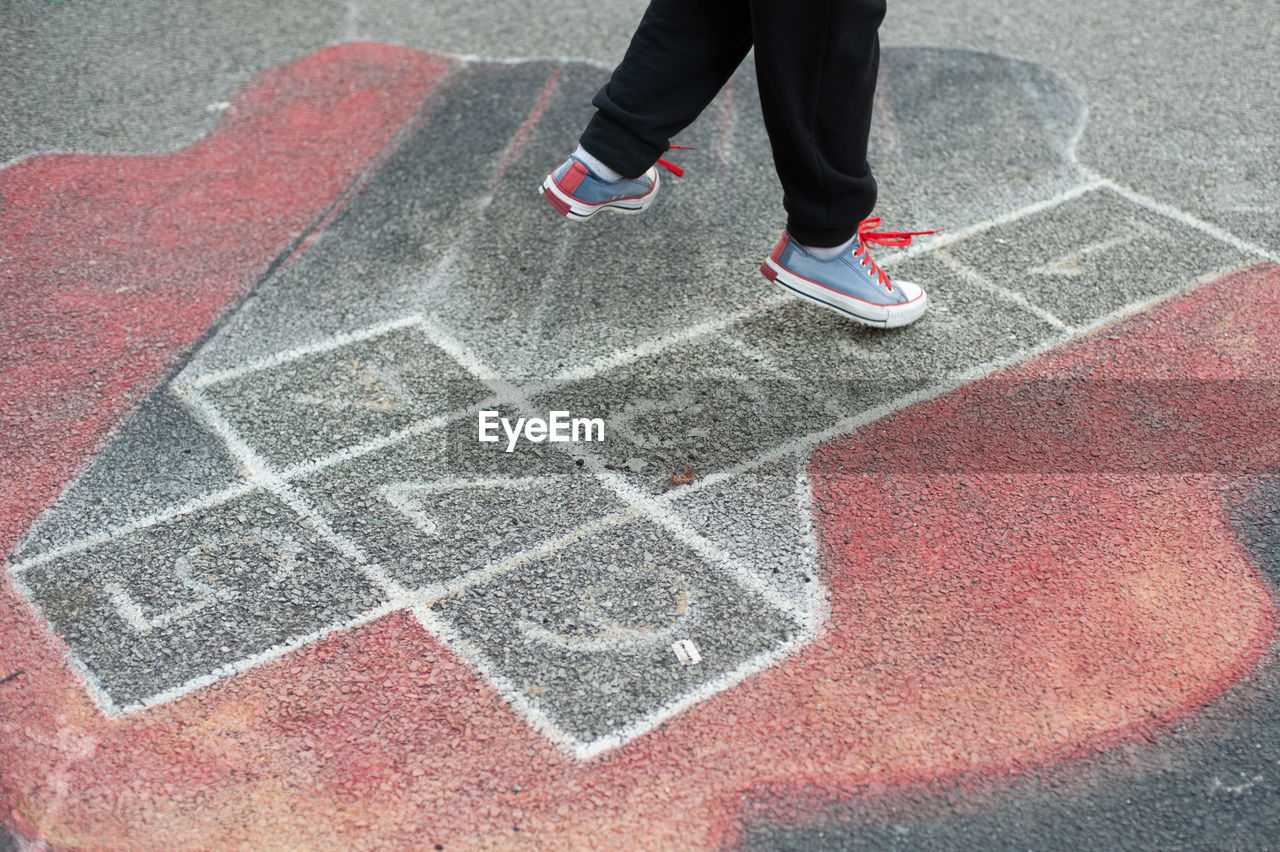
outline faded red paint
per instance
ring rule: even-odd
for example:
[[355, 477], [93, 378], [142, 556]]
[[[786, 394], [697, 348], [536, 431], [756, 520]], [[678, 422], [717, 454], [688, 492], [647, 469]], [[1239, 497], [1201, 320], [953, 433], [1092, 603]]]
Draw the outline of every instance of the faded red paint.
[[540, 91], [533, 107], [513, 136], [504, 152], [498, 165], [488, 181], [489, 191], [495, 189], [516, 157], [528, 142], [534, 130], [545, 114], [550, 105], [563, 73], [563, 66], [557, 65], [552, 70]]
[[240, 294], [325, 211], [413, 116], [433, 87], [454, 67], [439, 56], [379, 44], [355, 43], [330, 48], [258, 76], [251, 90], [236, 99], [214, 133], [180, 151], [152, 156], [65, 154], [32, 156], [0, 171], [0, 393], [0, 550], [5, 553], [121, 419]]
[[[241, 293], [358, 178], [420, 109], [427, 96], [457, 65], [447, 58], [380, 44], [354, 43], [332, 47], [258, 76], [211, 135], [177, 152], [152, 156], [69, 154], [32, 156], [0, 170], [0, 476], [0, 554], [8, 550], [129, 411]], [[5, 581], [0, 597], [0, 676], [23, 670], [0, 689], [0, 819], [14, 818], [26, 833], [58, 838], [56, 823], [100, 810], [128, 822], [130, 817], [110, 805], [130, 789], [149, 789], [149, 768], [176, 788], [200, 781], [204, 763], [183, 758], [169, 763], [138, 759], [165, 730], [107, 725], [85, 701], [62, 662], [63, 649], [32, 621], [29, 608]], [[59, 762], [96, 742], [101, 729], [110, 732], [110, 744], [99, 751], [104, 775], [97, 781], [63, 787]], [[48, 832], [22, 818], [36, 799], [58, 816]], [[143, 834], [167, 805], [158, 803], [135, 815]], [[148, 841], [163, 847], [162, 832]]]
[[[579, 763], [560, 755], [483, 682], [403, 612], [325, 640], [170, 704], [114, 720], [102, 717], [64, 662], [64, 653], [8, 583], [0, 587], [0, 672], [26, 672], [0, 687], [0, 817], [58, 847], [118, 848], [479, 847], [557, 848], [622, 843], [641, 848], [686, 848], [733, 841], [743, 807], [756, 798], [821, 800], [910, 781], [1007, 771], [1112, 744], [1191, 711], [1218, 695], [1259, 659], [1274, 632], [1275, 609], [1268, 590], [1224, 521], [1222, 490], [1250, 472], [1280, 466], [1280, 399], [1228, 394], [1210, 404], [1190, 391], [1164, 400], [1159, 419], [1098, 397], [1101, 377], [1275, 377], [1280, 358], [1280, 267], [1266, 266], [1231, 277], [1036, 362], [901, 413], [818, 449], [810, 465], [831, 617], [815, 645], [592, 762]], [[77, 460], [207, 320], [314, 216], [280, 216], [273, 245], [218, 213], [235, 180], [216, 193], [192, 178], [179, 193], [152, 186], [151, 203], [204, 198], [178, 232], [110, 192], [110, 178], [51, 171], [39, 179], [38, 160], [19, 164], [30, 203], [16, 206], [6, 188], [5, 233], [22, 234], [22, 257], [41, 258], [34, 233], [55, 241], [58, 216], [77, 216], [83, 245], [66, 248], [67, 286], [52, 271], [39, 280], [45, 301], [4, 293], [4, 333], [23, 357], [5, 363], [5, 381], [40, 403], [28, 419], [3, 422], [6, 473], [24, 441], [38, 463], [22, 488], [5, 493], [6, 537], [43, 505], [75, 465], [55, 455], [56, 440], [67, 440]], [[1088, 377], [1064, 398], [1073, 431], [1007, 393], [1009, 379]], [[1232, 474], [1167, 476], [1172, 453], [1198, 451], [1232, 425]], [[1113, 461], [1144, 434], [1162, 466], [1144, 473], [1092, 473], [1076, 459], [1096, 449]], [[308, 61], [299, 83], [267, 89], [306, 100], [333, 83], [334, 67]], [[400, 56], [424, 89], [442, 66], [410, 53], [363, 46], [322, 55]], [[150, 284], [185, 271], [193, 289], [221, 286], [224, 301]], [[174, 246], [199, 230], [191, 221], [219, 227], [191, 260]], [[70, 366], [87, 357], [109, 369], [99, 390]], [[281, 187], [265, 180], [263, 210], [288, 209]], [[44, 211], [48, 230], [25, 226], [17, 209]], [[320, 129], [318, 106], [285, 123]], [[138, 282], [154, 299], [111, 292], [123, 282]], [[223, 161], [227, 169], [255, 168], [256, 155]], [[345, 129], [355, 140], [370, 132], [363, 120]], [[44, 412], [50, 403], [68, 401], [59, 420]], [[102, 158], [121, 175], [129, 158]], [[45, 199], [36, 183], [63, 180]], [[214, 274], [239, 269], [234, 287]], [[85, 271], [92, 259], [116, 272]]]

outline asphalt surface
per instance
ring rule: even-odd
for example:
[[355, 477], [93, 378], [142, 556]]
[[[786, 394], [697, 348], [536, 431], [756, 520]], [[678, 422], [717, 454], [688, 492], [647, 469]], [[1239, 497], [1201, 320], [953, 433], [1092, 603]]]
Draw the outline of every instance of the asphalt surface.
[[[1280, 831], [1280, 683], [1273, 644], [1280, 565], [1275, 309], [1280, 282], [1280, 104], [1267, 82], [1280, 76], [1280, 20], [1269, 4], [890, 4], [872, 150], [888, 226], [946, 229], [908, 251], [881, 254], [895, 275], [927, 284], [934, 304], [918, 325], [891, 333], [858, 328], [784, 297], [755, 272], [781, 221], [749, 63], [680, 142], [694, 145], [650, 214], [575, 225], [556, 218], [531, 190], [572, 143], [644, 3], [539, 3], [143, 4], [12, 3], [0, 10], [0, 85], [9, 94], [0, 131], [6, 397], [2, 539], [8, 557], [0, 693], [1, 848], [571, 847], [926, 848], [1275, 848]], [[474, 440], [478, 410], [517, 419], [561, 409], [606, 422], [603, 443], [490, 445]], [[675, 641], [691, 641], [701, 660], [680, 660]]]

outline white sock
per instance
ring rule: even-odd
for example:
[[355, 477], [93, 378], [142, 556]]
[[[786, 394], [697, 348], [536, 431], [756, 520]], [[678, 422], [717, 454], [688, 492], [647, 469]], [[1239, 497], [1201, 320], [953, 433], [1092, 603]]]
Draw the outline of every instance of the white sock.
[[571, 155], [584, 163], [595, 176], [609, 182], [620, 180], [624, 177], [619, 173], [602, 162], [579, 145]]
[[857, 239], [856, 235], [843, 244], [833, 247], [811, 247], [800, 244], [807, 252], [821, 260], [828, 261], [835, 258], [849, 250]]

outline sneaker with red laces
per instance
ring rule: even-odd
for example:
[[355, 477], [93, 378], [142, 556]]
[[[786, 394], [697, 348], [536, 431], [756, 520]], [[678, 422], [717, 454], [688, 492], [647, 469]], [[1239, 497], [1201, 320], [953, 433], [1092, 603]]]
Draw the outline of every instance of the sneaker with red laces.
[[561, 214], [571, 219], [585, 219], [605, 209], [628, 214], [643, 212], [654, 202], [660, 183], [656, 167], [650, 167], [640, 178], [606, 181], [594, 174], [583, 162], [571, 156], [567, 161], [545, 178], [540, 189], [541, 195]]
[[[656, 165], [636, 179], [606, 180], [591, 170], [586, 163], [572, 155], [563, 164], [545, 178], [539, 192], [561, 214], [572, 219], [585, 219], [604, 209], [624, 213], [639, 213], [647, 209], [655, 199], [660, 183]], [[683, 176], [684, 171], [680, 166], [660, 157], [656, 162], [677, 177]], [[691, 146], [671, 145], [669, 149], [696, 150]]]
[[785, 232], [761, 267], [761, 272], [770, 280], [813, 302], [863, 324], [885, 328], [903, 326], [918, 320], [927, 310], [928, 298], [920, 285], [905, 281], [893, 281], [870, 257], [868, 243], [890, 246], [908, 246], [913, 236], [936, 233], [932, 231], [898, 232], [879, 232], [875, 230], [882, 222], [878, 216], [862, 221], [850, 249], [829, 260], [823, 260], [812, 254]]

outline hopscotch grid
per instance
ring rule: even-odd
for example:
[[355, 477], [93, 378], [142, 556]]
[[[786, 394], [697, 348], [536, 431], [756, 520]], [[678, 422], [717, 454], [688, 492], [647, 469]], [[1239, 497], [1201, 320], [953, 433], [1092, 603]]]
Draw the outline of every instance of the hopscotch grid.
[[[649, 515], [633, 506], [576, 527], [569, 532], [442, 584], [400, 593], [378, 607], [341, 624], [279, 642], [265, 650], [130, 705], [118, 708], [93, 674], [72, 654], [74, 666], [90, 685], [95, 699], [108, 715], [127, 714], [171, 701], [268, 661], [342, 629], [348, 629], [396, 610], [412, 610], [428, 630], [447, 640], [453, 631], [436, 632], [440, 619], [421, 619], [421, 613], [432, 604], [576, 543], [592, 533]], [[1141, 312], [1184, 291], [1178, 288], [1120, 308], [1068, 335], [1057, 336], [1005, 358], [967, 369], [947, 380], [904, 395], [855, 416], [846, 417], [829, 427], [774, 446], [737, 466], [702, 477], [679, 490], [649, 498], [658, 503], [674, 503], [761, 466], [793, 454], [802, 463], [805, 452], [824, 441], [846, 435], [903, 408], [938, 397], [1012, 365], [1051, 351], [1063, 344]], [[796, 637], [775, 651], [769, 651], [653, 711], [616, 733], [585, 743], [560, 730], [512, 685], [508, 692], [497, 684], [507, 682], [483, 660], [464, 655], [542, 734], [584, 761], [646, 732], [673, 715], [775, 663], [810, 642], [828, 614], [823, 582], [813, 589], [815, 610], [805, 618]], [[811, 507], [812, 496], [804, 463], [797, 464], [796, 493], [803, 501], [801, 508]], [[806, 521], [806, 546], [818, 553], [811, 519], [801, 514], [801, 521]], [[14, 577], [24, 595], [36, 605], [29, 591]]]
[[[205, 375], [184, 384], [196, 390], [316, 354], [329, 351], [407, 327], [421, 326], [432, 342], [497, 394], [497, 403], [517, 401], [499, 389], [511, 387], [499, 373], [483, 364], [434, 317], [414, 314], [283, 351], [243, 366]], [[537, 396], [659, 354], [674, 346], [691, 343], [724, 331], [763, 310], [797, 300], [793, 295], [782, 294], [731, 313], [606, 355], [565, 371], [548, 380], [521, 385], [520, 396]], [[1048, 198], [940, 237], [918, 243], [903, 251], [885, 253], [880, 265], [890, 267], [918, 255], [939, 249], [982, 232], [1059, 205], [1111, 183], [1105, 179], [1096, 178]], [[436, 427], [442, 418], [448, 421], [476, 412], [486, 401], [459, 411], [449, 412], [368, 442], [369, 450], [349, 448], [319, 459], [308, 460], [286, 470], [282, 478], [288, 479], [403, 441]], [[432, 278], [451, 266], [442, 259]], [[452, 261], [457, 247], [446, 258]], [[1038, 307], [1027, 301], [1033, 311]]]
[[[712, 542], [690, 528], [686, 522], [671, 513], [668, 507], [652, 495], [626, 481], [621, 475], [608, 469], [598, 454], [585, 447], [577, 446], [573, 448], [558, 448], [583, 459], [586, 466], [607, 490], [611, 491], [628, 506], [639, 508], [650, 519], [700, 554], [714, 566], [722, 570], [780, 610], [794, 615], [792, 603], [774, 590]], [[501, 379], [498, 373], [449, 335], [441, 345], [447, 351], [459, 353], [459, 362], [478, 377], [484, 376], [501, 397], [520, 409], [532, 414], [535, 410], [524, 390]]]
[[[701, 541], [696, 548], [707, 547], [714, 548], [713, 544], [690, 530], [681, 522], [676, 529], [663, 519], [670, 514], [650, 496], [607, 469], [597, 454], [583, 447], [562, 448], [580, 457], [605, 488], [613, 493], [628, 506], [638, 508], [653, 520], [679, 537], [690, 536]], [[534, 409], [524, 388], [510, 384], [494, 370], [442, 328], [438, 332], [445, 336], [436, 343], [458, 358], [459, 363], [496, 390], [500, 398], [523, 411], [533, 413]], [[769, 590], [764, 596], [768, 600], [773, 590]]]
[[[262, 486], [275, 494], [306, 522], [313, 526], [328, 540], [369, 572], [369, 578], [390, 593], [391, 600], [382, 607], [392, 607], [401, 602], [400, 589], [390, 586], [386, 578], [381, 576], [354, 544], [337, 535], [323, 517], [290, 491], [286, 482], [259, 458], [210, 404], [200, 395], [199, 390], [218, 381], [284, 363], [289, 359], [273, 362], [269, 359], [234, 371], [226, 371], [203, 378], [198, 386], [183, 389], [181, 395], [198, 418], [226, 444], [228, 448], [259, 480]], [[682, 519], [672, 516], [668, 509], [650, 495], [642, 493], [616, 475], [609, 474], [597, 460], [592, 458], [594, 472], [601, 481], [624, 499], [629, 496], [639, 499], [631, 502], [665, 527], [672, 528], [679, 539], [689, 535], [692, 541], [702, 542], [713, 551], [706, 554], [713, 565], [723, 565], [728, 556], [688, 527]], [[585, 757], [622, 743], [656, 724], [658, 719], [672, 714], [742, 679], [736, 670], [719, 679], [705, 684], [657, 712], [657, 716], [643, 718], [628, 728], [597, 741], [598, 745], [577, 743], [573, 751]], [[200, 688], [253, 665], [261, 654], [226, 666], [207, 675], [193, 680], [185, 691]], [[304, 643], [328, 634], [341, 627], [331, 627], [282, 644], [276, 656], [297, 645], [290, 643]], [[113, 704], [88, 670], [81, 672], [92, 690], [100, 694], [100, 705], [109, 710]], [[763, 655], [764, 660], [754, 670], [760, 670], [790, 651], [785, 645]], [[614, 353], [608, 361], [595, 363], [595, 374], [627, 362]], [[538, 708], [526, 705], [523, 698], [517, 698], [526, 718], [535, 718], [539, 713]], [[431, 615], [415, 606], [412, 611], [426, 629]], [[489, 377], [501, 378], [495, 371], [487, 373], [471, 368], [471, 372], [487, 384]], [[472, 368], [465, 359], [458, 356], [467, 352], [464, 347], [449, 353], [465, 367]], [[410, 317], [399, 321], [402, 327], [424, 322], [421, 318]], [[329, 341], [329, 349], [336, 348], [349, 341], [338, 339]], [[509, 685], [504, 691], [509, 699], [520, 694]], [[720, 324], [717, 330], [722, 330], [738, 320], [737, 316], [728, 318], [729, 322]], [[670, 342], [658, 341], [652, 352], [662, 351]], [[798, 647], [808, 642], [811, 637], [801, 636], [794, 641]], [[643, 357], [643, 348], [639, 346], [630, 361]], [[563, 376], [560, 385], [575, 378], [571, 373]], [[165, 701], [169, 691], [156, 696], [156, 702]], [[473, 662], [483, 659], [483, 654], [471, 654]], [[523, 393], [517, 393], [518, 399], [527, 405], [527, 399]], [[35, 602], [27, 589], [23, 589], [29, 601]], [[489, 672], [490, 682], [495, 682], [495, 672]], [[686, 339], [696, 339], [702, 335], [695, 333]], [[293, 356], [297, 358], [313, 353], [305, 352]], [[797, 481], [802, 482], [803, 470], [802, 466]], [[751, 668], [752, 661], [748, 661], [744, 668]], [[73, 653], [73, 662], [79, 662]], [[14, 582], [21, 582], [15, 575]], [[436, 628], [444, 628], [437, 623]], [[271, 654], [270, 648], [265, 654]]]
[[[386, 578], [354, 545], [334, 532], [325, 519], [291, 492], [283, 478], [266, 466], [198, 393], [205, 387], [405, 327], [420, 325], [435, 342], [441, 339], [434, 332], [444, 332], [443, 325], [425, 316], [413, 315], [359, 331], [345, 334], [296, 350], [288, 350], [245, 366], [197, 377], [189, 383], [175, 382], [175, 390], [198, 411], [203, 423], [251, 470], [269, 474], [262, 482], [237, 486], [84, 539], [8, 568], [14, 582], [38, 613], [39, 608], [20, 575], [36, 565], [111, 540], [132, 531], [188, 514], [261, 488], [277, 494], [295, 512], [343, 552], [359, 555], [358, 565], [383, 581], [379, 585], [389, 601], [354, 620], [291, 639], [148, 699], [145, 704], [129, 705], [129, 710], [164, 703], [337, 631], [398, 609], [408, 608], [425, 628], [441, 636], [436, 619], [425, 612], [422, 599]], [[658, 496], [640, 493], [592, 459], [596, 475], [622, 498], [630, 492], [639, 500], [627, 502], [683, 540], [686, 533], [703, 543], [712, 564], [737, 561], [672, 515], [669, 507], [683, 498], [786, 455], [800, 453], [820, 442], [852, 430], [906, 406], [929, 399], [1008, 366], [1031, 358], [1151, 307], [1188, 289], [1182, 285], [1152, 297], [1125, 305], [1096, 320], [990, 363], [971, 367], [925, 389], [914, 391], [854, 417], [843, 418], [828, 428], [781, 443], [732, 468], [713, 473], [678, 491]], [[559, 374], [549, 381], [514, 388], [455, 341], [440, 348], [493, 390], [503, 386], [513, 393], [499, 393], [507, 402], [527, 404], [527, 395], [536, 388], [544, 392], [621, 367], [682, 343], [690, 343], [721, 332], [748, 317], [796, 297], [779, 296], [725, 316], [615, 352]], [[905, 250], [885, 255], [880, 264], [888, 267], [1060, 205], [1103, 187], [1153, 212], [1197, 229], [1248, 254], [1280, 263], [1280, 257], [1171, 206], [1156, 201], [1082, 167], [1091, 180], [1051, 197], [936, 238], [922, 240]], [[499, 690], [538, 730], [558, 732], [559, 736], [548, 736], [584, 760], [650, 730], [660, 721], [751, 675], [809, 642], [816, 625], [802, 624], [797, 638], [761, 656], [769, 660], [753, 667], [753, 660], [692, 691], [614, 734], [589, 743], [582, 743], [559, 730], [513, 688]], [[122, 712], [75, 653], [68, 654], [73, 669], [81, 676], [98, 705], [110, 716]], [[581, 539], [586, 523], [558, 539], [566, 542]], [[409, 428], [375, 447], [389, 446], [407, 439]], [[532, 558], [517, 554], [498, 564], [520, 565]], [[807, 492], [804, 464], [799, 465], [797, 487]], [[478, 665], [483, 655], [468, 654], [473, 665]], [[605, 518], [614, 521], [628, 514], [625, 510]], [[487, 671], [491, 683], [506, 679]], [[313, 460], [291, 468], [301, 473]], [[472, 574], [495, 568], [489, 565]]]
[[276, 496], [342, 554], [355, 563], [370, 582], [391, 599], [401, 599], [406, 591], [392, 580], [355, 544], [335, 531], [324, 517], [291, 489], [279, 476], [251, 447], [199, 391], [190, 389], [181, 396], [197, 420], [225, 443], [228, 450], [262, 486]]
[[[249, 470], [269, 471], [265, 464], [229, 426], [197, 391], [215, 384], [416, 325], [422, 327], [432, 342], [506, 402], [527, 407], [527, 396], [546, 392], [655, 355], [671, 347], [712, 336], [757, 313], [793, 299], [785, 295], [626, 349], [589, 363], [585, 371], [571, 369], [549, 381], [514, 388], [497, 372], [483, 363], [432, 318], [418, 314], [375, 325], [274, 354], [248, 365], [200, 377], [190, 383], [179, 383], [175, 389], [189, 404], [196, 403], [202, 415], [214, 414], [214, 422], [203, 416], [207, 426]], [[314, 472], [332, 464], [400, 443], [454, 418], [452, 413], [415, 424], [399, 432], [287, 469], [288, 479], [273, 471], [264, 480], [278, 484], [278, 490], [262, 485], [244, 488], [267, 487], [312, 525], [327, 539], [338, 538], [329, 525], [312, 510], [298, 511], [297, 497], [285, 488], [287, 480]], [[671, 529], [674, 517], [662, 504], [672, 504], [687, 488], [661, 496], [642, 495], [595, 460], [595, 473], [612, 492], [623, 488], [622, 498], [643, 498], [645, 514], [716, 564], [737, 561], [681, 522]], [[396, 600], [410, 594], [381, 575], [375, 581], [383, 592]], [[765, 586], [765, 598], [784, 611], [793, 614], [794, 605]], [[751, 587], [762, 586], [756, 575], [739, 566], [730, 572]], [[368, 560], [349, 542], [340, 539], [339, 550], [362, 557], [357, 564], [366, 565]], [[745, 472], [770, 457], [786, 455], [767, 451], [741, 467]], [[455, 253], [451, 253], [438, 264], [432, 279], [446, 273]], [[999, 217], [966, 230], [973, 233], [1003, 223], [1007, 217]], [[697, 481], [698, 489], [726, 480], [727, 476]], [[489, 565], [472, 573], [480, 577], [498, 573]], [[897, 252], [882, 261], [888, 266], [905, 253]], [[1059, 195], [1059, 202], [1075, 197], [1078, 193], [1067, 192]], [[1027, 209], [1028, 214], [1048, 206], [1039, 202]], [[479, 408], [479, 404], [459, 413], [459, 418]], [[84, 550], [98, 542], [96, 538], [85, 543]], [[192, 512], [202, 507], [193, 505], [184, 507]], [[455, 586], [459, 590], [467, 585], [463, 581]], [[518, 555], [510, 561], [518, 565]]]
[[[323, 627], [302, 636], [289, 637], [255, 654], [226, 663], [212, 671], [122, 708], [114, 700], [74, 651], [69, 649], [68, 656], [75, 670], [84, 677], [93, 698], [107, 716], [117, 716], [171, 701], [341, 630], [382, 616], [392, 611], [411, 608], [413, 604], [406, 590], [389, 578], [351, 542], [335, 532], [327, 520], [298, 497], [247, 444], [213, 406], [194, 388], [186, 386], [177, 394], [199, 423], [223, 441], [229, 451], [258, 483], [248, 490], [260, 490], [273, 494], [342, 554], [348, 558], [387, 599], [384, 603], [349, 620]], [[34, 607], [35, 600], [17, 575], [12, 578]]]
[[[77, 672], [93, 678], [94, 697], [108, 716], [126, 715], [175, 700], [226, 678], [246, 671], [337, 632], [354, 628], [396, 611], [417, 611], [429, 608], [440, 600], [457, 595], [476, 585], [486, 582], [567, 547], [596, 532], [625, 523], [639, 516], [634, 509], [626, 509], [586, 523], [563, 534], [471, 571], [443, 584], [433, 584], [414, 590], [405, 589], [390, 581], [391, 588], [381, 590], [388, 600], [343, 622], [323, 627], [304, 635], [288, 637], [257, 653], [225, 663], [212, 671], [127, 705], [119, 706], [72, 651]], [[27, 594], [25, 587], [19, 589]]]

